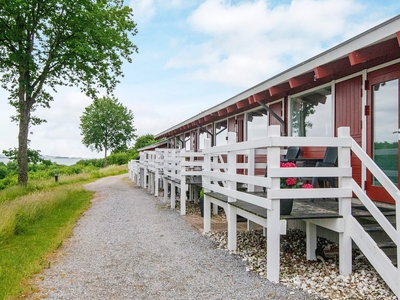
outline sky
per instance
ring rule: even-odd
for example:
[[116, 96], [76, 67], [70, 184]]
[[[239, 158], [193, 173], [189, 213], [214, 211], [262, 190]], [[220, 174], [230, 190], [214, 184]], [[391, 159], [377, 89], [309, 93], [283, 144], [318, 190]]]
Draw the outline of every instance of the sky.
[[[268, 79], [273, 76], [393, 17], [400, 14], [400, 3], [396, 0], [201, 0], [131, 0], [124, 3], [132, 8], [138, 31], [131, 39], [138, 47], [139, 53], [132, 55], [132, 63], [125, 62], [123, 68], [124, 76], [115, 91], [115, 98], [134, 113], [134, 126], [138, 135], [157, 134]], [[93, 101], [81, 93], [78, 88], [59, 87], [49, 110], [39, 108], [34, 115], [47, 120], [43, 125], [31, 127], [30, 148], [41, 151], [43, 155], [91, 158], [102, 157], [103, 153], [93, 152], [81, 143], [82, 138], [79, 127], [81, 114]], [[9, 119], [16, 111], [8, 103], [8, 94], [0, 88], [0, 151], [17, 147], [18, 126]]]

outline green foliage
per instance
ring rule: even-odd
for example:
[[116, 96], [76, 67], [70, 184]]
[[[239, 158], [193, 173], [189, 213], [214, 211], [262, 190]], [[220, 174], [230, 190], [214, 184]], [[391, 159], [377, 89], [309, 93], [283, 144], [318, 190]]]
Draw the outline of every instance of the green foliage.
[[123, 165], [128, 163], [130, 159], [132, 159], [128, 153], [112, 153], [111, 155], [107, 157], [107, 163], [110, 165]]
[[136, 137], [135, 132], [136, 130], [133, 126], [133, 121], [134, 117], [132, 111], [125, 107], [115, 99], [106, 97], [101, 98], [96, 98], [90, 106], [86, 107], [84, 112], [80, 119], [81, 123], [80, 124], [81, 134], [83, 137], [82, 143], [87, 147], [98, 152], [105, 150], [105, 158], [104, 165], [107, 166], [107, 151], [110, 150], [127, 148], [127, 144]]
[[134, 149], [137, 150], [144, 147], [155, 143], [156, 142], [153, 135], [151, 134], [145, 134], [147, 135], [143, 135], [137, 138], [135, 142]]
[[123, 75], [122, 68], [123, 60], [131, 61], [130, 57], [137, 49], [130, 39], [130, 35], [134, 36], [137, 32], [133, 19], [132, 9], [124, 5], [124, 1], [116, 0], [93, 1], [89, 0], [60, 1], [56, 0], [39, 1], [34, 0], [24, 1], [2, 1], [0, 19], [1, 30], [0, 37], [0, 76], [1, 86], [9, 92], [9, 103], [16, 108], [16, 115], [11, 118], [19, 123], [18, 180], [20, 184], [26, 184], [28, 180], [28, 165], [27, 150], [29, 130], [31, 125], [37, 125], [45, 121], [31, 114], [39, 107], [49, 108], [53, 97], [50, 92], [56, 91], [56, 86], [77, 86], [87, 95], [93, 98], [101, 90], [111, 94], [115, 88], [119, 77]]
[[[28, 159], [28, 163], [36, 164], [44, 161], [41, 156], [40, 153], [41, 152], [40, 150], [36, 150], [30, 149], [28, 147], [27, 151]], [[17, 161], [18, 153], [18, 149], [16, 148], [13, 149], [9, 148], [9, 150], [3, 150], [2, 152], [9, 160], [13, 161]]]
[[4, 165], [0, 165], [0, 179], [4, 179], [7, 175], [8, 171], [6, 166]]

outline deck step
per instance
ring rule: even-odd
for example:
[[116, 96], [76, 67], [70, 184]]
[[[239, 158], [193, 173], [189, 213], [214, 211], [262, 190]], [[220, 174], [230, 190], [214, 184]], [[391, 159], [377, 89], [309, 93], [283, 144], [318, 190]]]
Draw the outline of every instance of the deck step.
[[365, 231], [368, 232], [376, 232], [383, 231], [382, 227], [379, 224], [375, 223], [368, 223], [366, 224], [361, 224]]
[[395, 248], [396, 248], [396, 244], [394, 242], [390, 241], [385, 241], [377, 243], [378, 247], [382, 249]]

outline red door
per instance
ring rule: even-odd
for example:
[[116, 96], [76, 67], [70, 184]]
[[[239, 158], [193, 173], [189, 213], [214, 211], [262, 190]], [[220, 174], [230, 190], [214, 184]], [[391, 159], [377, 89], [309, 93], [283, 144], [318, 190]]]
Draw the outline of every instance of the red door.
[[[375, 162], [381, 169], [398, 188], [399, 184], [399, 135], [400, 125], [399, 121], [400, 91], [400, 64], [398, 64], [387, 68], [373, 72], [368, 75], [369, 87], [367, 101], [367, 129], [367, 149], [368, 153]], [[367, 193], [371, 199], [389, 203], [394, 203], [394, 201], [381, 184], [369, 171], [367, 175], [366, 187]]]

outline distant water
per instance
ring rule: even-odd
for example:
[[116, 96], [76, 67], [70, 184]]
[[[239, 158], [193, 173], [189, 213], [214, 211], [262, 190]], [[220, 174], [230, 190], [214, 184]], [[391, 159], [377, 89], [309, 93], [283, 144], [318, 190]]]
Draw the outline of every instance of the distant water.
[[[66, 157], [61, 157], [45, 156], [44, 158], [58, 164], [66, 165], [68, 166], [73, 165], [80, 160], [84, 159], [86, 158], [80, 158], [72, 157], [74, 158]], [[7, 164], [8, 160], [7, 157], [3, 156], [0, 156], [0, 162]]]

